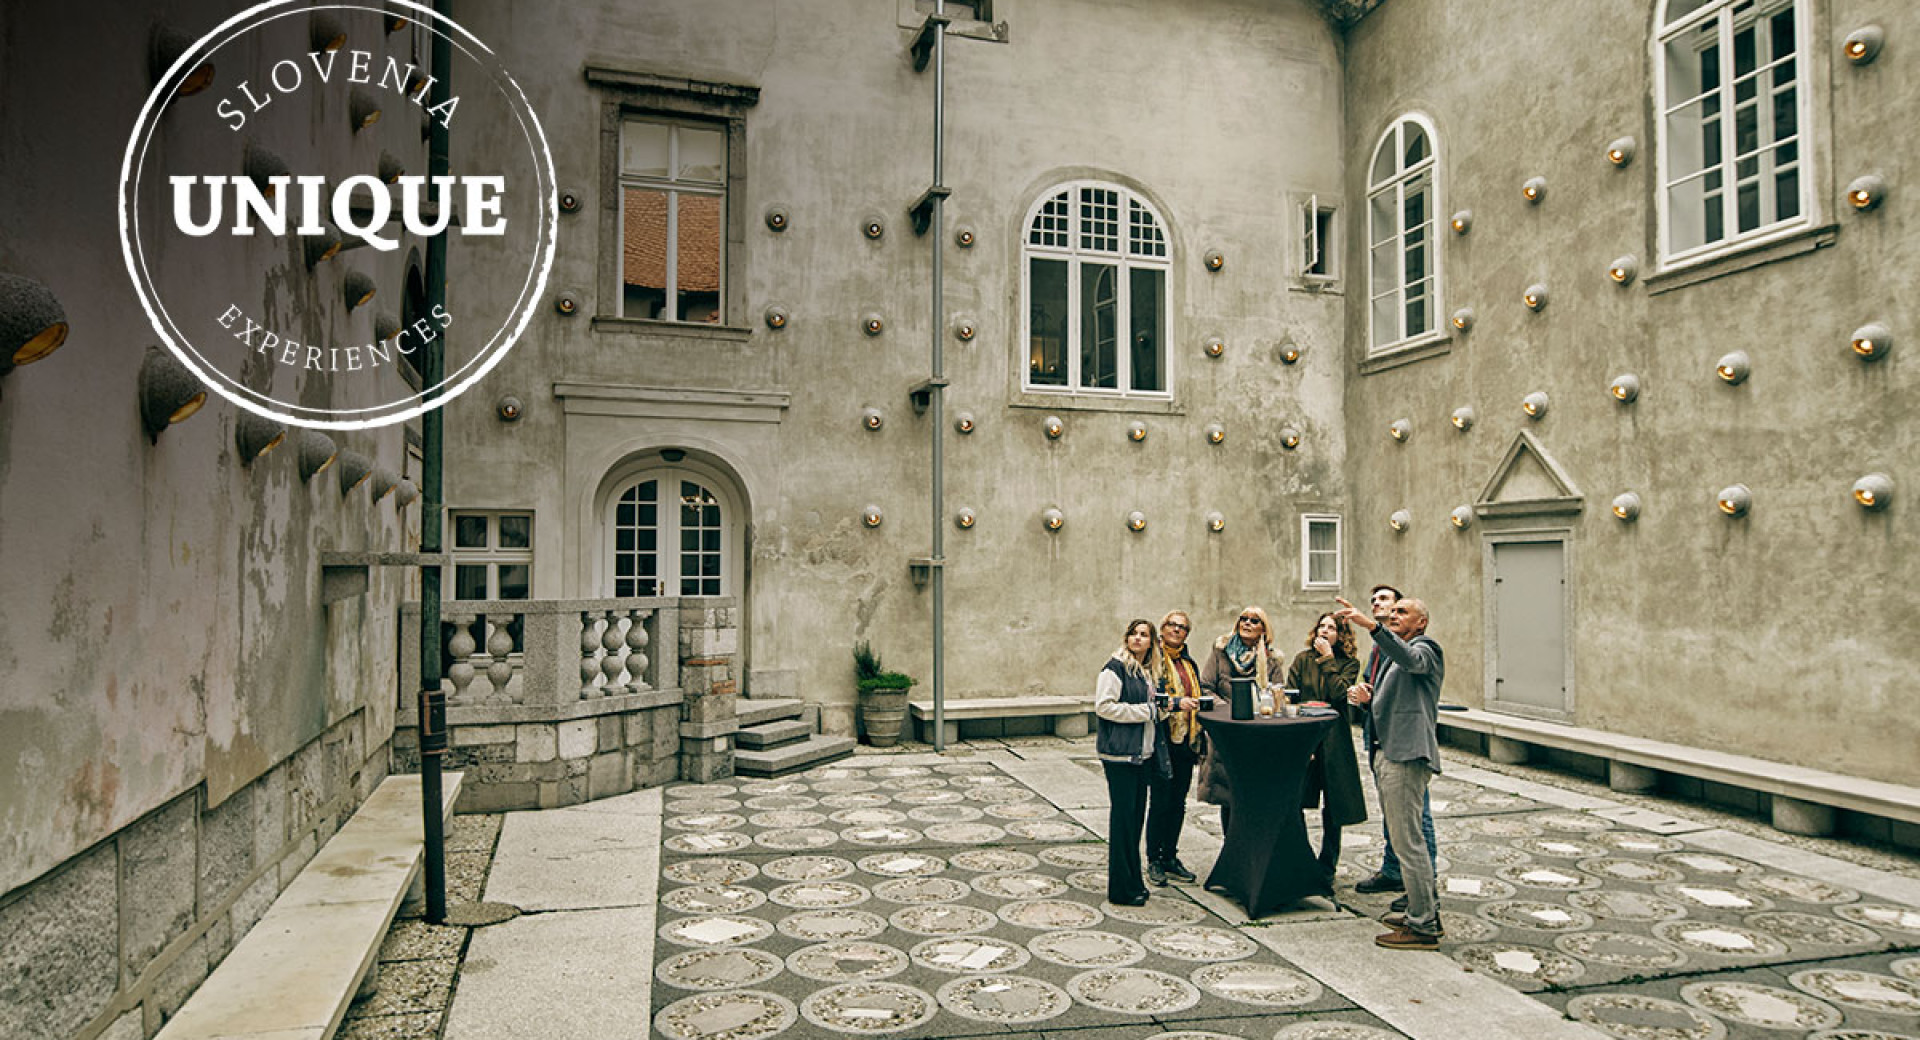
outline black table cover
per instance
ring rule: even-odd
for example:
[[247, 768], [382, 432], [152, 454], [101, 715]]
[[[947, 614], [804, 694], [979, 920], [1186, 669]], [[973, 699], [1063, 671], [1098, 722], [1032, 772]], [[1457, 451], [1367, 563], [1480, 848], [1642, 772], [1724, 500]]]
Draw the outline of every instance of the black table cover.
[[1230, 794], [1230, 829], [1205, 886], [1234, 895], [1254, 920], [1312, 895], [1332, 896], [1330, 881], [1321, 870], [1307, 836], [1301, 806], [1307, 763], [1337, 717], [1289, 718], [1277, 716], [1234, 721], [1224, 704], [1198, 716], [1216, 755], [1227, 772]]

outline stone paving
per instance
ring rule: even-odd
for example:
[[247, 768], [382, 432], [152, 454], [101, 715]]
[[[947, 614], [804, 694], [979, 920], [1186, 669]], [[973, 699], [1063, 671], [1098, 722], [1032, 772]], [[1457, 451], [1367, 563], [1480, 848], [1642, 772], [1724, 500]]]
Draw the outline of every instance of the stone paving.
[[[475, 932], [443, 1029], [448, 1040], [621, 1035], [737, 1040], [841, 1034], [898, 1037], [1070, 1037], [1081, 1040], [1153, 1036], [1506, 1038], [1920, 1037], [1920, 880], [1692, 819], [1684, 806], [1635, 804], [1494, 772], [1459, 754], [1434, 786], [1446, 940], [1438, 954], [1381, 951], [1370, 943], [1390, 896], [1358, 896], [1351, 885], [1379, 862], [1378, 824], [1347, 829], [1336, 898], [1250, 923], [1233, 903], [1190, 884], [1158, 889], [1143, 909], [1104, 903], [1104, 788], [1089, 743], [1042, 740], [920, 754], [864, 755], [792, 778], [675, 785], [566, 810], [508, 815], [485, 894], [529, 911], [515, 922]], [[1216, 811], [1192, 805], [1182, 854], [1203, 876], [1219, 844]]]

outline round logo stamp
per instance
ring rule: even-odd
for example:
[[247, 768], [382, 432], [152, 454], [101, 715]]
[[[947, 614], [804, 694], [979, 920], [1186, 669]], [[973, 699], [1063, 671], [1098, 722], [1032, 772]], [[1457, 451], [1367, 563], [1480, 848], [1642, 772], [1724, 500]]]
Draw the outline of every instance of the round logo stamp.
[[[553, 159], [537, 116], [495, 51], [460, 25], [411, 0], [269, 0], [235, 15], [187, 47], [160, 76], [131, 134], [118, 185], [122, 253], [137, 296], [164, 346], [208, 387], [240, 408], [297, 426], [348, 430], [384, 426], [436, 409], [473, 386], [506, 357], [542, 301], [555, 252], [558, 206]], [[486, 270], [491, 289], [467, 289], [447, 272], [450, 255], [457, 271]], [[448, 162], [435, 171], [431, 152], [444, 146]]]

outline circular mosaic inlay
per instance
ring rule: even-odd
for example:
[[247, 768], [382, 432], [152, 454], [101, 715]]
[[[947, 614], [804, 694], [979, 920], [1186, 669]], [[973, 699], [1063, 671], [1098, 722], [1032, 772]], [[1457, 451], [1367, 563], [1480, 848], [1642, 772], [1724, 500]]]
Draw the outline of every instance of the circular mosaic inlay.
[[[912, 805], [948, 805], [962, 803], [965, 799], [961, 792], [949, 790], [906, 790], [898, 793], [890, 800]], [[884, 797], [881, 801], [871, 804], [884, 804], [888, 801]]]
[[1454, 959], [1471, 970], [1510, 980], [1563, 984], [1581, 976], [1585, 972], [1580, 962], [1556, 950], [1532, 946], [1507, 943], [1484, 943], [1463, 946], [1453, 952]]
[[660, 937], [678, 945], [697, 947], [734, 946], [758, 942], [773, 934], [773, 925], [757, 918], [735, 915], [710, 915], [712, 916], [679, 918], [659, 927]]
[[854, 864], [840, 857], [815, 855], [785, 856], [771, 861], [762, 868], [767, 877], [783, 882], [817, 881], [832, 880], [848, 876], [854, 872]]
[[974, 762], [954, 762], [944, 763], [934, 767], [934, 771], [952, 776], [1000, 775], [997, 767], [988, 763]]
[[1670, 866], [1649, 860], [1616, 856], [1603, 856], [1579, 860], [1577, 866], [1583, 871], [1603, 878], [1645, 884], [1675, 883], [1686, 879], [1685, 873]]
[[930, 824], [925, 829], [926, 839], [943, 843], [976, 845], [1002, 840], [1007, 833], [997, 826], [978, 822]]
[[828, 1030], [870, 1035], [904, 1031], [921, 1025], [933, 1018], [939, 1008], [933, 996], [915, 988], [889, 982], [852, 982], [818, 991], [805, 999], [801, 1006], [801, 1014], [814, 1024]]
[[847, 809], [888, 805], [891, 800], [888, 796], [874, 793], [827, 794], [816, 801], [820, 805], [835, 809]]
[[1578, 931], [1591, 927], [1595, 921], [1591, 915], [1578, 909], [1551, 903], [1528, 901], [1523, 900], [1488, 904], [1477, 909], [1479, 915], [1500, 925], [1525, 929], [1558, 932]]
[[1100, 907], [1106, 915], [1131, 923], [1152, 925], [1193, 924], [1206, 918], [1206, 912], [1198, 905], [1184, 898], [1164, 895], [1158, 898], [1150, 898], [1146, 904], [1139, 906], [1126, 906], [1103, 902]]
[[1036, 797], [1034, 793], [1023, 788], [975, 787], [965, 791], [965, 797], [971, 801], [988, 804], [1004, 804], [1030, 800]]
[[688, 990], [720, 990], [756, 985], [780, 973], [783, 967], [780, 957], [751, 947], [700, 949], [676, 955], [662, 962], [656, 970], [656, 977], [669, 985]]
[[712, 797], [723, 797], [738, 793], [733, 785], [722, 783], [712, 783], [668, 786], [664, 791], [665, 797], [672, 799]]
[[906, 970], [909, 962], [906, 955], [894, 947], [870, 940], [851, 940], [809, 946], [790, 954], [786, 961], [787, 969], [805, 978], [828, 982], [844, 982], [887, 978]]
[[724, 813], [742, 808], [740, 800], [728, 798], [686, 798], [664, 803], [666, 811], [676, 813]]
[[673, 1002], [661, 1010], [654, 1020], [655, 1029], [672, 1040], [758, 1040], [779, 1034], [793, 1025], [798, 1018], [792, 1002], [776, 995], [750, 990], [731, 990], [723, 992], [701, 994]]
[[1667, 944], [1651, 938], [1634, 934], [1605, 931], [1592, 931], [1559, 936], [1553, 941], [1556, 948], [1579, 959], [1644, 970], [1673, 969], [1687, 961], [1685, 953]]
[[1039, 851], [1039, 859], [1051, 865], [1073, 869], [1105, 868], [1107, 861], [1107, 853], [1105, 845], [1089, 844], [1070, 844], [1049, 847]]
[[[977, 872], [1023, 871], [1032, 869], [1039, 862], [1033, 855], [1016, 850], [1000, 849], [981, 849], [956, 853], [949, 857], [950, 864], [960, 869]], [[1104, 864], [1106, 855], [1102, 846], [1100, 862]]]
[[[1065, 987], [1075, 998], [1096, 1009], [1125, 1014], [1150, 1015], [1176, 1012], [1194, 1006], [1202, 996], [1193, 984], [1167, 973], [1134, 967], [1097, 968], [1073, 977]], [[1239, 967], [1239, 965], [1209, 967]]]
[[1913, 981], [1920, 982], [1920, 957], [1900, 958], [1890, 963], [1888, 967], [1895, 975]]
[[896, 878], [937, 874], [945, 870], [946, 862], [939, 857], [920, 853], [883, 852], [869, 855], [859, 860], [859, 868], [867, 873]]
[[1058, 879], [1050, 876], [1029, 873], [997, 872], [978, 875], [971, 880], [973, 888], [985, 894], [1002, 899], [1016, 900], [1050, 898], [1064, 894], [1068, 886]]
[[871, 894], [859, 885], [844, 881], [831, 880], [827, 881], [805, 881], [788, 884], [773, 889], [769, 896], [776, 904], [794, 909], [821, 909], [851, 907], [867, 901]]
[[804, 911], [788, 915], [777, 923], [776, 928], [782, 935], [808, 942], [830, 942], [874, 937], [885, 931], [888, 921], [873, 913], [857, 910], [832, 909]]
[[811, 809], [820, 803], [815, 798], [799, 795], [760, 795], [746, 801], [747, 808], [764, 811], [786, 811]]
[[802, 850], [826, 848], [836, 843], [838, 839], [833, 832], [818, 828], [788, 828], [761, 832], [754, 837], [754, 842], [765, 847], [783, 850]]
[[1026, 820], [1007, 823], [1006, 829], [1008, 833], [1035, 841], [1052, 842], [1067, 842], [1087, 839], [1093, 837], [1082, 826], [1062, 820]]
[[1591, 835], [1591, 839], [1622, 852], [1650, 855], [1680, 851], [1686, 846], [1678, 840], [1670, 837], [1635, 831], [1609, 831]]
[[1282, 966], [1237, 962], [1206, 965], [1194, 971], [1192, 977], [1194, 984], [1212, 994], [1241, 1003], [1272, 1007], [1306, 1005], [1318, 1000], [1323, 992], [1321, 985], [1307, 976]]
[[1010, 924], [1026, 928], [1046, 930], [1078, 930], [1090, 928], [1103, 920], [1102, 912], [1093, 906], [1065, 899], [1034, 899], [1007, 904], [999, 909], [1000, 918]]
[[1226, 929], [1188, 925], [1177, 925], [1151, 929], [1142, 936], [1141, 943], [1154, 953], [1180, 960], [1206, 962], [1219, 962], [1241, 960], [1257, 953], [1258, 945], [1238, 932]]
[[[1463, 800], [1475, 808], [1499, 810], [1533, 807], [1536, 803], [1524, 797], [1504, 792], [1479, 790]], [[1443, 811], [1437, 805], [1434, 811], [1439, 812]], [[1450, 806], [1450, 811], [1462, 811]]]
[[927, 776], [931, 774], [932, 770], [926, 767], [916, 766], [885, 766], [871, 770], [871, 775], [877, 777], [898, 777]]
[[1060, 988], [1044, 981], [1015, 975], [988, 975], [956, 979], [943, 985], [936, 994], [939, 1003], [947, 1010], [964, 1018], [982, 1021], [1015, 1024], [1036, 1022], [1056, 1017], [1071, 1008], [1071, 998]]
[[893, 879], [877, 883], [872, 890], [876, 896], [890, 902], [905, 904], [949, 903], [965, 898], [970, 891], [967, 885], [954, 879], [933, 877], [908, 877]]
[[1029, 941], [1026, 947], [1036, 956], [1049, 963], [1076, 968], [1116, 967], [1134, 964], [1145, 958], [1147, 951], [1140, 943], [1121, 935], [1103, 931], [1074, 930], [1048, 932]]
[[1447, 856], [1455, 862], [1495, 867], [1524, 865], [1532, 862], [1532, 856], [1524, 850], [1505, 845], [1471, 841], [1457, 843], [1447, 847]]
[[1881, 944], [1883, 938], [1872, 929], [1830, 916], [1787, 911], [1750, 914], [1744, 922], [1790, 944], [1811, 944], [1850, 947], [1867, 947]]
[[1106, 872], [1102, 870], [1081, 870], [1068, 875], [1067, 882], [1073, 888], [1093, 895], [1104, 896], [1106, 889]]
[[1740, 887], [1779, 899], [1822, 905], [1836, 905], [1858, 901], [1861, 895], [1858, 891], [1818, 879], [1781, 874], [1740, 877], [1737, 882]]
[[980, 819], [983, 814], [981, 810], [965, 805], [955, 804], [953, 805], [927, 805], [917, 806], [907, 811], [907, 815], [910, 819], [924, 823], [952, 823], [967, 822]]
[[1543, 833], [1541, 828], [1523, 817], [1513, 816], [1489, 816], [1472, 818], [1462, 821], [1462, 826], [1469, 828], [1474, 832], [1488, 836], [1504, 838], [1536, 837]]
[[1569, 866], [1523, 865], [1499, 867], [1495, 872], [1498, 877], [1524, 887], [1560, 891], [1573, 891], [1600, 887], [1600, 879], [1586, 875]]
[[934, 777], [922, 777], [890, 781], [886, 786], [898, 790], [919, 790], [943, 788], [947, 786], [947, 781], [943, 779]]
[[1000, 772], [992, 771], [990, 772], [976, 772], [958, 776], [951, 781], [954, 785], [971, 788], [990, 787], [1007, 787], [1018, 786], [1018, 781]]
[[907, 932], [924, 936], [945, 936], [975, 933], [987, 930], [997, 923], [995, 916], [985, 910], [970, 906], [950, 904], [915, 905], [895, 912], [888, 918], [892, 926]]
[[1771, 901], [1757, 894], [1722, 886], [1704, 883], [1672, 883], [1655, 885], [1655, 891], [1691, 909], [1695, 908], [1743, 913], [1772, 909]]
[[680, 861], [666, 866], [662, 869], [662, 876], [675, 883], [690, 885], [731, 884], [752, 878], [759, 873], [759, 869], [749, 861], [727, 858]]
[[922, 838], [921, 833], [915, 829], [891, 825], [865, 825], [845, 828], [840, 831], [840, 836], [851, 843], [869, 846], [904, 846], [918, 843]]
[[1669, 900], [1643, 892], [1616, 889], [1572, 892], [1567, 895], [1567, 902], [1598, 917], [1637, 921], [1671, 920], [1686, 916], [1686, 908]]
[[1920, 910], [1890, 904], [1868, 903], [1857, 903], [1836, 907], [1833, 912], [1849, 921], [1874, 927], [1920, 934]]
[[1843, 1021], [1841, 1012], [1829, 1005], [1795, 991], [1738, 981], [1711, 981], [1686, 984], [1681, 987], [1680, 996], [1688, 1003], [1726, 1019], [1763, 1028], [1807, 1030], [1835, 1027]]
[[874, 807], [864, 807], [840, 810], [831, 814], [831, 819], [836, 823], [851, 826], [881, 826], [901, 823], [906, 820], [906, 814], [896, 810]]
[[1738, 925], [1715, 922], [1703, 922], [1683, 919], [1655, 923], [1652, 929], [1655, 936], [1688, 951], [1735, 957], [1765, 957], [1783, 955], [1788, 949], [1786, 944], [1764, 932]]
[[1030, 959], [1028, 951], [1016, 944], [988, 937], [928, 938], [908, 951], [914, 964], [938, 971], [955, 974], [977, 974], [1009, 971], [1025, 965]]
[[1602, 856], [1607, 850], [1602, 846], [1561, 836], [1546, 836], [1548, 837], [1515, 839], [1511, 845], [1537, 856], [1565, 859], [1584, 859]]
[[1761, 868], [1754, 863], [1713, 853], [1688, 851], [1660, 855], [1656, 857], [1659, 861], [1709, 878], [1730, 880], [1741, 875], [1761, 873]]
[[665, 839], [662, 846], [671, 851], [697, 855], [735, 852], [748, 848], [753, 844], [753, 840], [744, 834], [736, 832], [700, 832], [687, 834], [676, 834]]
[[876, 783], [868, 780], [848, 779], [831, 779], [817, 781], [811, 784], [811, 790], [825, 794], [846, 794], [872, 791], [880, 786]]
[[1681, 1003], [1627, 993], [1604, 993], [1574, 997], [1566, 1006], [1567, 1015], [1577, 1021], [1585, 1023], [1621, 1040], [1724, 1040], [1727, 1034], [1726, 1027], [1719, 1019]]
[[1825, 1000], [1848, 1007], [1884, 1014], [1906, 1016], [1920, 1016], [1920, 985], [1908, 979], [1860, 971], [1823, 969], [1798, 972], [1789, 976], [1789, 981], [1797, 988]]
[[1605, 819], [1577, 813], [1548, 813], [1531, 816], [1531, 821], [1547, 829], [1576, 834], [1596, 834], [1611, 829], [1611, 823]]
[[1472, 901], [1492, 901], [1512, 898], [1516, 892], [1515, 887], [1507, 882], [1492, 878], [1472, 875], [1451, 874], [1441, 878], [1438, 894], [1443, 897], [1464, 899]]
[[1034, 820], [1057, 816], [1059, 811], [1051, 805], [1042, 801], [1034, 800], [988, 805], [985, 811], [987, 815], [1004, 820]]
[[685, 914], [718, 914], [748, 911], [766, 903], [766, 895], [755, 888], [724, 884], [712, 884], [673, 889], [662, 894], [661, 902], [672, 910]]
[[1499, 937], [1500, 929], [1492, 923], [1473, 914], [1442, 910], [1439, 915], [1446, 937], [1458, 942], [1481, 942], [1490, 941]]
[[748, 817], [748, 821], [757, 827], [773, 829], [800, 828], [813, 827], [825, 821], [826, 816], [818, 812], [807, 810], [770, 810], [755, 813]]
[[805, 795], [809, 789], [808, 784], [795, 780], [755, 780], [739, 784], [740, 794], [748, 796], [777, 795]]
[[[1282, 1028], [1275, 1036], [1273, 1040], [1398, 1040], [1399, 1034], [1358, 1023], [1336, 1022], [1304, 1022]], [[1191, 1038], [1213, 1037], [1219, 1034], [1191, 1033], [1175, 1033], [1161, 1035], [1157, 1040], [1172, 1040], [1176, 1037]]]

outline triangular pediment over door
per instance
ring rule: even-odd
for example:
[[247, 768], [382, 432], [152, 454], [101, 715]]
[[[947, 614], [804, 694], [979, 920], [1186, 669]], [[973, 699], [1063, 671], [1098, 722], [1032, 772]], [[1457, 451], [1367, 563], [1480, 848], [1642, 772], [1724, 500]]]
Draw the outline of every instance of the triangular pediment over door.
[[1475, 512], [1482, 517], [1539, 516], [1578, 514], [1583, 508], [1584, 496], [1564, 467], [1546, 451], [1530, 431], [1522, 430], [1514, 438], [1474, 504]]

